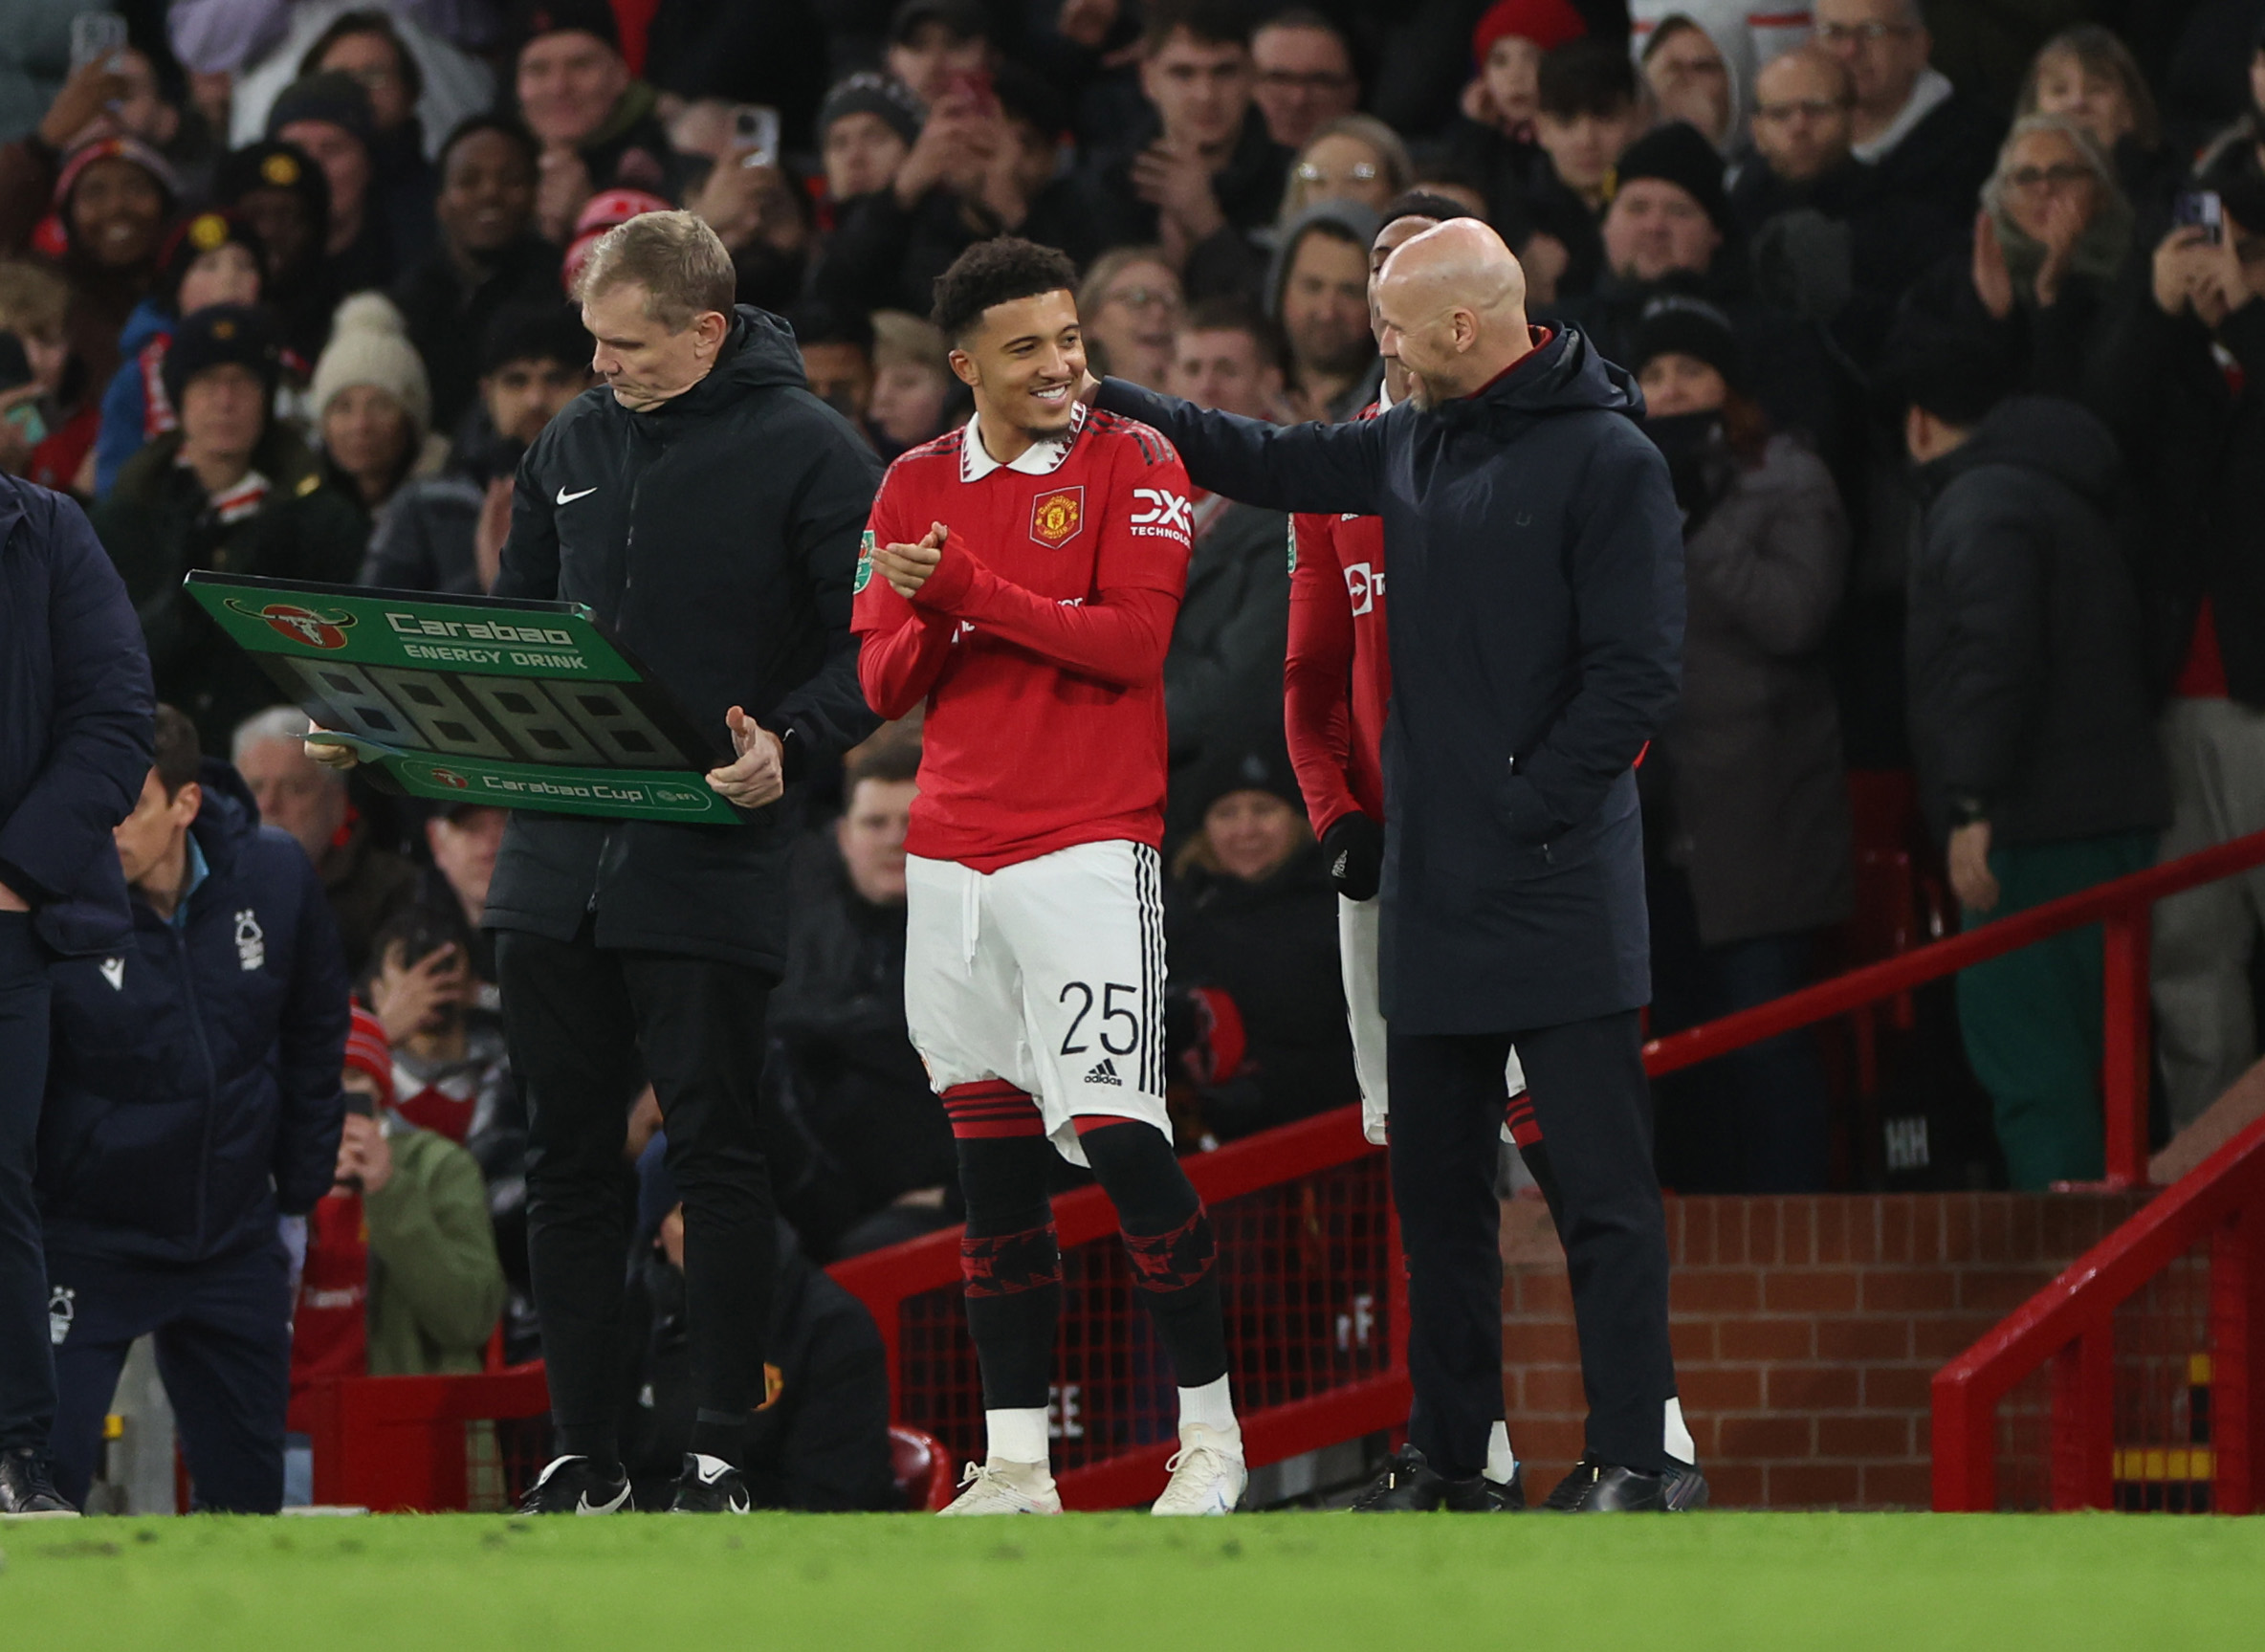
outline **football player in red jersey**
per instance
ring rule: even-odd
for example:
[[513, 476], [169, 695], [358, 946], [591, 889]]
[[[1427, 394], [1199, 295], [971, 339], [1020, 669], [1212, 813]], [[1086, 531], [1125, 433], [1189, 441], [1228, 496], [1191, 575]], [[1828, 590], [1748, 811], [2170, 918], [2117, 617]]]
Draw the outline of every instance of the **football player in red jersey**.
[[[1387, 1139], [1388, 1112], [1384, 1020], [1379, 1001], [1377, 896], [1383, 850], [1383, 782], [1379, 747], [1392, 686], [1384, 618], [1387, 590], [1383, 524], [1376, 517], [1293, 515], [1289, 548], [1291, 603], [1285, 673], [1286, 725], [1292, 763], [1338, 893], [1340, 958], [1367, 1136], [1380, 1145]], [[1522, 1475], [1504, 1421], [1493, 1424], [1484, 1473], [1469, 1483], [1405, 1473], [1362, 1500], [1363, 1509], [1420, 1509], [1440, 1507], [1477, 1510], [1524, 1501]], [[1451, 201], [1417, 190], [1392, 203], [1370, 250], [1372, 320], [1376, 276], [1393, 250], [1441, 221], [1471, 214]], [[1546, 1149], [1514, 1050], [1507, 1066], [1506, 1137], [1514, 1140], [1555, 1215], [1556, 1198]], [[1359, 417], [1373, 417], [1408, 396], [1411, 375], [1397, 358], [1386, 358], [1380, 396]]]
[[1165, 1098], [1160, 842], [1168, 757], [1161, 670], [1184, 584], [1192, 533], [1190, 484], [1175, 450], [1150, 428], [1080, 406], [1085, 354], [1067, 257], [1005, 236], [969, 249], [937, 282], [936, 317], [977, 406], [970, 423], [895, 460], [874, 503], [855, 584], [861, 676], [870, 706], [890, 719], [927, 703], [919, 782], [908, 837], [907, 1026], [955, 1127], [968, 1216], [962, 1253], [968, 1317], [982, 1369], [989, 1454], [946, 1513], [1058, 1512], [1048, 1455], [1047, 1403], [1062, 1273], [1045, 1188], [1051, 1153], [1089, 1165], [1117, 1208], [1132, 1268], [1180, 1384], [1180, 1444], [1156, 1513], [1226, 1513], [1247, 1478], [1231, 1400], [1211, 1222], [1173, 1153]]

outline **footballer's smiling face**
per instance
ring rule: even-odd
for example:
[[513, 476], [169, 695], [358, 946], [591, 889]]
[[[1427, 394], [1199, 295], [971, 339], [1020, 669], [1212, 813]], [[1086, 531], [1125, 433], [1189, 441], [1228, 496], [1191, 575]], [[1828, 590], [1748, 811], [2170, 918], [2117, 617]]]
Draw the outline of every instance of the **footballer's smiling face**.
[[[1064, 289], [1002, 302], [987, 308], [951, 354], [952, 369], [973, 391], [986, 446], [1001, 462], [1009, 462], [1032, 442], [1059, 434], [1070, 428], [1077, 404], [1077, 390], [1086, 370], [1085, 345], [1073, 294]], [[1015, 452], [1002, 452], [1002, 445], [1014, 445]]]

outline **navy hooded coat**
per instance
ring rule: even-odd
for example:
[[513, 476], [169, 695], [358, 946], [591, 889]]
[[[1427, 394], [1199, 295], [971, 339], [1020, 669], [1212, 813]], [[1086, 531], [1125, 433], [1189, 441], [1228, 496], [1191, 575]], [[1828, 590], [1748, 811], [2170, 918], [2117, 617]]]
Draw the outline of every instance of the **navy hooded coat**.
[[1269, 509], [1383, 517], [1394, 694], [1384, 742], [1388, 821], [1381, 950], [1384, 1003], [1396, 1033], [1515, 1032], [1620, 1012], [1648, 1002], [1650, 984], [1640, 824], [1633, 764], [1677, 697], [1683, 616], [1682, 524], [1664, 460], [1639, 429], [1641, 392], [1574, 329], [1565, 327], [1483, 389], [1430, 409], [1406, 403], [1369, 422], [1275, 428], [1105, 381], [1098, 405], [1155, 426], [1176, 444], [1197, 485]]
[[331, 1188], [344, 1109], [341, 1082], [349, 1018], [348, 982], [340, 942], [319, 880], [296, 840], [259, 823], [252, 798], [232, 767], [208, 759], [200, 775], [205, 800], [190, 830], [209, 866], [177, 925], [135, 900], [132, 935], [114, 955], [67, 959], [53, 967], [52, 1058], [40, 1131], [37, 1184], [50, 1250], [139, 1263], [196, 1265], [274, 1242], [277, 1214], [304, 1214]]

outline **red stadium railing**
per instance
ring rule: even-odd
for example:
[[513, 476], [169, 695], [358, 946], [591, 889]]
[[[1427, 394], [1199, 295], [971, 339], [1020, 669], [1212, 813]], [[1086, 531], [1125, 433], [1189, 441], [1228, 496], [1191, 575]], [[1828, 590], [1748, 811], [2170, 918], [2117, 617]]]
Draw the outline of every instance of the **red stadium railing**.
[[[1405, 1281], [1381, 1153], [1359, 1134], [1357, 1110], [1344, 1108], [1184, 1160], [1217, 1224], [1234, 1385], [1254, 1467], [1404, 1423], [1407, 1408]], [[2106, 1181], [2117, 1188], [2144, 1184], [2148, 1084], [2147, 912], [2153, 901], [2265, 864], [2265, 832], [2228, 843], [1850, 972], [1770, 1003], [1650, 1042], [1645, 1067], [1656, 1077], [1786, 1032], [1905, 998], [1914, 988], [2064, 931], [2099, 923], [2104, 930]], [[1056, 1465], [1066, 1503], [1078, 1508], [1124, 1507], [1154, 1497], [1175, 1442], [1175, 1388], [1127, 1274], [1111, 1206], [1098, 1188], [1083, 1188], [1054, 1200], [1064, 1258], [1065, 1308], [1053, 1409]], [[531, 1443], [541, 1403], [539, 1366], [481, 1377], [343, 1380], [317, 1402], [317, 1498], [384, 1508], [458, 1508], [514, 1492], [539, 1454]], [[888, 1354], [895, 1421], [933, 1434], [955, 1455], [980, 1455], [982, 1405], [974, 1352], [965, 1331], [956, 1228], [835, 1265], [829, 1271], [871, 1310]], [[2157, 1340], [2188, 1349], [2188, 1413], [2200, 1402], [2216, 1424], [2250, 1404], [2245, 1350], [2213, 1332], [2210, 1378], [2193, 1384], [2198, 1339], [2169, 1328]], [[2210, 1301], [2235, 1266], [2210, 1242]], [[2093, 1398], [2070, 1414], [2097, 1432], [2096, 1388], [2070, 1387]], [[1977, 1394], [2028, 1355], [2006, 1354]]]
[[[1360, 1134], [1357, 1109], [1347, 1107], [1183, 1160], [1218, 1228], [1220, 1276], [1227, 1318], [1231, 1374], [1250, 1464], [1260, 1465], [1404, 1422], [1407, 1411], [1405, 1281], [1381, 1153]], [[1052, 1407], [1055, 1468], [1067, 1507], [1120, 1508], [1152, 1499], [1164, 1486], [1164, 1462], [1176, 1445], [1176, 1391], [1127, 1273], [1113, 1210], [1099, 1188], [1087, 1186], [1053, 1200], [1064, 1270], [1063, 1333]], [[933, 1434], [966, 1458], [982, 1455], [980, 1381], [964, 1320], [957, 1228], [835, 1264], [828, 1271], [871, 1310], [889, 1357], [896, 1420]]]
[[2265, 833], [2259, 831], [2101, 885], [1858, 969], [1762, 1005], [1649, 1042], [1645, 1049], [1646, 1071], [1656, 1077], [1880, 1002], [2069, 930], [2100, 924], [2104, 932], [2103, 1090], [2106, 1184], [2115, 1189], [2145, 1185], [2148, 1149], [2147, 1112], [2151, 1074], [2148, 952], [2151, 906], [2157, 900], [2265, 865]]
[[2008, 1443], [1999, 1410], [2022, 1383], [2044, 1372], [2046, 1391], [2029, 1409], [2048, 1419], [2046, 1506], [2057, 1509], [2125, 1508], [2249, 1513], [2259, 1505], [2259, 1430], [2265, 1427], [2265, 1119], [2258, 1119], [2147, 1205], [1932, 1380], [1933, 1505], [1940, 1511], [1988, 1511], [2001, 1507], [1999, 1460]]

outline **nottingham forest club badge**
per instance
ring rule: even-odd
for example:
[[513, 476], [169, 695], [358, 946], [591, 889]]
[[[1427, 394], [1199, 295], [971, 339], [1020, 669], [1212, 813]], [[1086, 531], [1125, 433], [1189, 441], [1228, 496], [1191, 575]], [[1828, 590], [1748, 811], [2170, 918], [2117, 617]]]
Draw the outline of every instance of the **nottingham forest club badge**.
[[862, 536], [860, 550], [853, 580], [852, 595], [860, 594], [867, 588], [872, 575], [875, 534], [869, 529]]
[[1083, 486], [1072, 486], [1041, 494], [1033, 501], [1029, 533], [1034, 540], [1050, 548], [1058, 548], [1078, 535], [1083, 527]]

